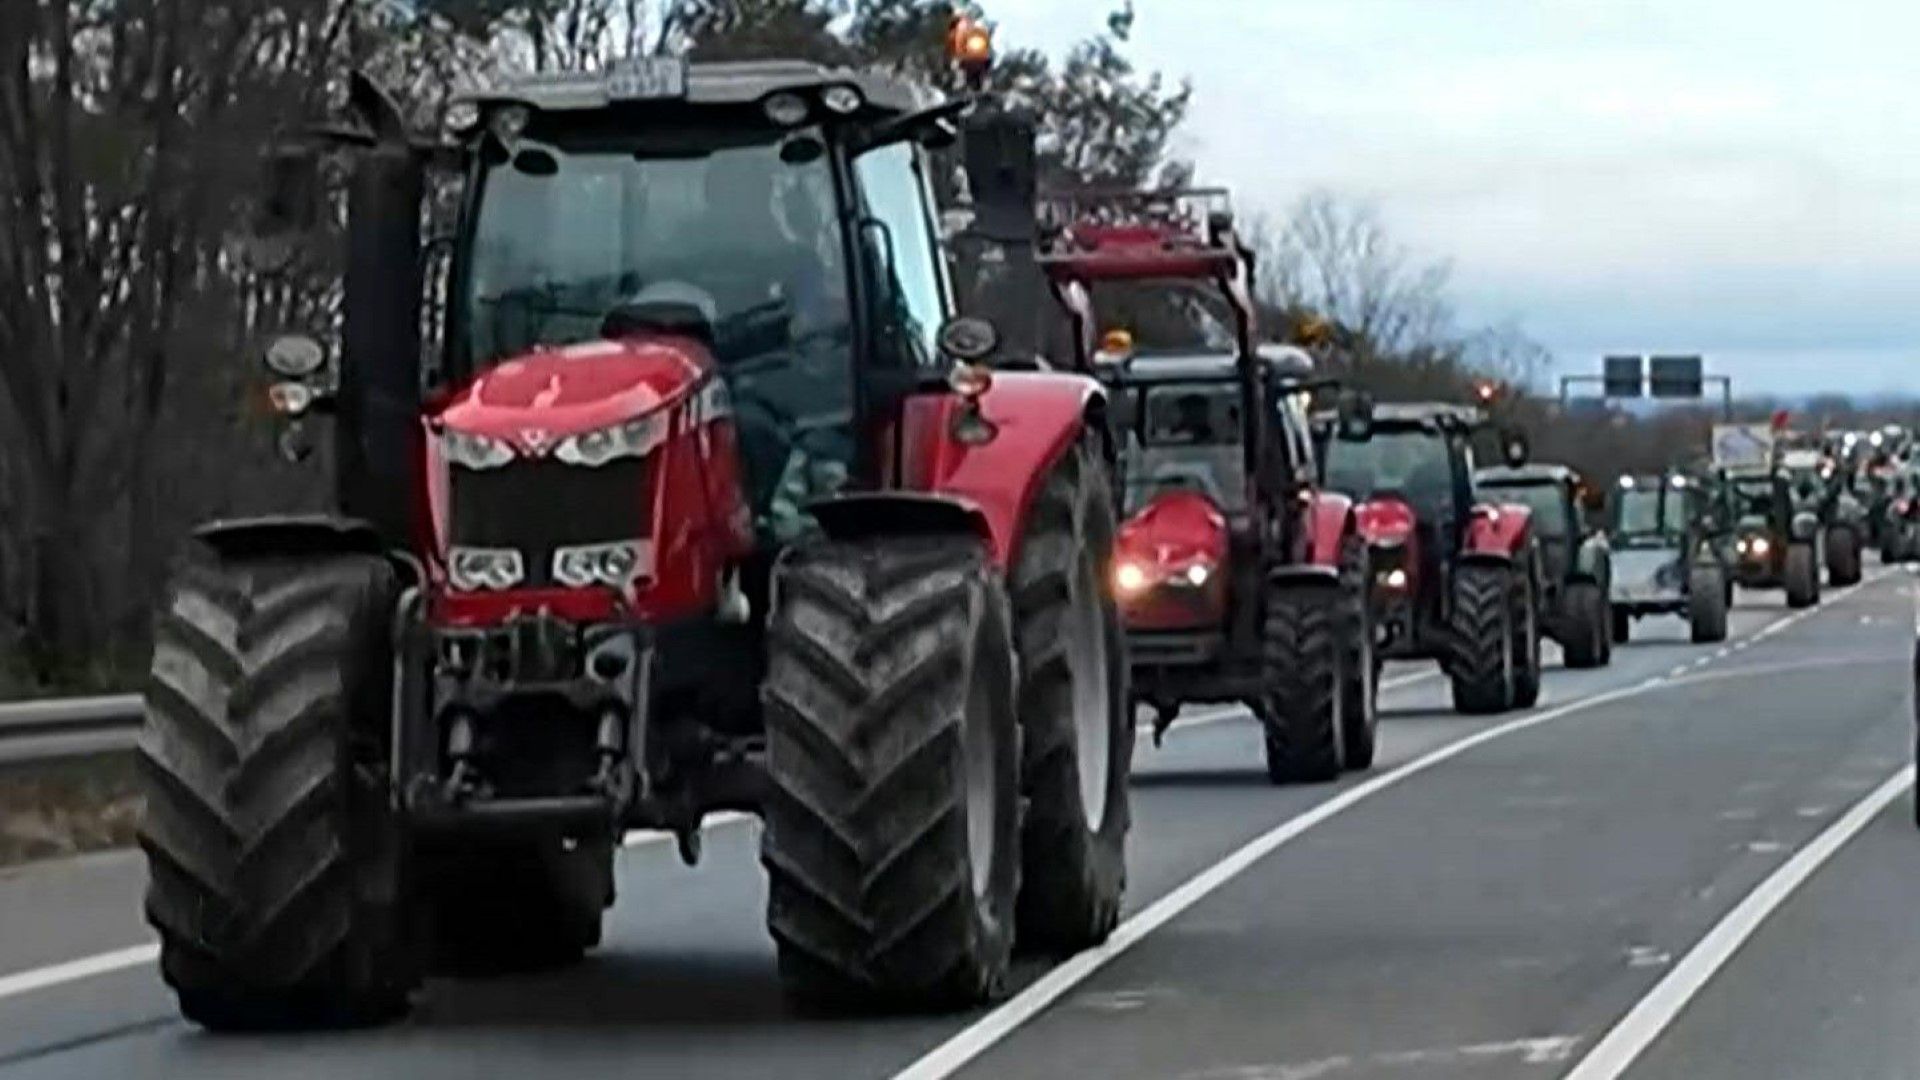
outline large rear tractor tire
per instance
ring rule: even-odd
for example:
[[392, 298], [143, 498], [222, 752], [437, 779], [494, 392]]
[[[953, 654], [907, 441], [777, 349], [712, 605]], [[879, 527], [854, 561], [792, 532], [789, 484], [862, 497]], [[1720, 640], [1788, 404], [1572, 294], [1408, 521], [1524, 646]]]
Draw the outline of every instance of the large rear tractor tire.
[[1346, 766], [1344, 719], [1347, 643], [1344, 639], [1347, 593], [1339, 584], [1322, 581], [1288, 581], [1283, 579], [1268, 583], [1264, 629], [1263, 695], [1253, 704], [1263, 727], [1268, 778], [1275, 784], [1322, 783], [1336, 780]]
[[1065, 955], [1100, 943], [1118, 923], [1125, 884], [1125, 839], [1130, 823], [1128, 776], [1134, 744], [1124, 629], [1107, 584], [1116, 525], [1110, 483], [1102, 460], [1089, 449], [1077, 448], [1052, 471], [1031, 510], [1012, 573], [1015, 642], [1021, 670], [1018, 704], [1023, 751], [1022, 788], [1025, 804], [1021, 845], [1023, 869], [1016, 913], [1016, 944], [1022, 952]]
[[1532, 573], [1516, 572], [1512, 602], [1515, 606], [1512, 625], [1519, 631], [1513, 643], [1514, 653], [1512, 708], [1530, 709], [1537, 703], [1541, 689], [1543, 668], [1538, 579]]
[[1826, 549], [1827, 572], [1830, 584], [1836, 587], [1850, 586], [1858, 583], [1862, 575], [1861, 541], [1859, 534], [1852, 526], [1838, 525], [1828, 530]]
[[422, 890], [431, 905], [435, 968], [450, 974], [473, 975], [551, 969], [574, 963], [601, 941], [602, 915], [614, 900], [613, 837], [575, 840], [551, 836], [505, 844], [491, 844], [423, 858]]
[[1514, 699], [1516, 630], [1512, 621], [1514, 607], [1510, 600], [1513, 572], [1509, 567], [1487, 564], [1465, 564], [1454, 574], [1455, 594], [1451, 625], [1454, 649], [1449, 670], [1453, 702], [1458, 711], [1469, 714], [1496, 714], [1511, 708]]
[[1690, 577], [1688, 592], [1688, 613], [1691, 641], [1696, 644], [1717, 643], [1726, 640], [1728, 614], [1725, 599], [1726, 594], [1721, 568], [1710, 563], [1694, 566]]
[[1801, 609], [1817, 604], [1820, 598], [1820, 574], [1814, 543], [1803, 541], [1796, 541], [1789, 544], [1786, 554], [1783, 576], [1787, 603], [1790, 608]]
[[1579, 581], [1569, 585], [1565, 605], [1565, 623], [1568, 629], [1563, 645], [1566, 667], [1576, 669], [1596, 668], [1605, 665], [1609, 661], [1610, 609], [1606, 596], [1598, 582]]
[[793, 549], [776, 571], [764, 686], [769, 780], [761, 854], [769, 875], [768, 921], [788, 997], [807, 1010], [949, 1008], [979, 1004], [1001, 993], [1010, 961], [1019, 870], [1019, 747], [1010, 605], [983, 543], [972, 537], [929, 536], [822, 542]]
[[1345, 769], [1358, 771], [1371, 768], [1376, 757], [1378, 732], [1377, 688], [1380, 663], [1375, 653], [1374, 626], [1367, 593], [1372, 579], [1370, 555], [1364, 543], [1354, 537], [1343, 552], [1341, 638], [1347, 648], [1343, 677], [1342, 715]]
[[228, 557], [209, 550], [177, 570], [160, 609], [137, 758], [146, 805], [138, 834], [150, 871], [144, 910], [161, 942], [160, 970], [187, 1018], [212, 1030], [235, 1030], [366, 1025], [404, 1014], [423, 968], [409, 886], [408, 843], [387, 798], [385, 752], [393, 668], [391, 625], [399, 591], [394, 571], [384, 559], [362, 554]]

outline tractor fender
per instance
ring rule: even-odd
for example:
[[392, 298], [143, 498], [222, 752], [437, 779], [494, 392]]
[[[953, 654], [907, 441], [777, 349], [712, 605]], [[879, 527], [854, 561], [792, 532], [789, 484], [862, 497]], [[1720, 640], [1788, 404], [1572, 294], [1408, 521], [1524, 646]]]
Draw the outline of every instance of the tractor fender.
[[1799, 511], [1794, 514], [1790, 521], [1789, 534], [1793, 540], [1812, 540], [1816, 535], [1819, 529], [1819, 519], [1816, 514], [1806, 511]]
[[1479, 554], [1499, 554], [1512, 559], [1531, 541], [1531, 511], [1527, 506], [1515, 504], [1483, 505], [1472, 508], [1463, 542], [1463, 553], [1468, 556]]
[[1297, 564], [1277, 567], [1268, 571], [1267, 578], [1270, 584], [1288, 587], [1316, 587], [1337, 588], [1342, 584], [1338, 565], [1308, 564]]
[[1336, 492], [1316, 491], [1309, 495], [1305, 518], [1306, 528], [1304, 561], [1318, 567], [1330, 567], [1337, 573], [1341, 564], [1343, 544], [1347, 537], [1358, 532], [1353, 502], [1348, 496]]
[[1577, 549], [1571, 576], [1573, 580], [1596, 583], [1604, 585], [1610, 576], [1610, 549], [1602, 538], [1596, 536], [1587, 538]]
[[365, 519], [325, 514], [288, 514], [217, 520], [196, 528], [191, 535], [224, 557], [240, 558], [275, 555], [298, 556], [339, 553], [388, 554], [388, 549], [377, 527]]
[[977, 505], [963, 498], [912, 492], [887, 491], [844, 494], [811, 502], [806, 507], [827, 535], [834, 540], [857, 540], [879, 535], [971, 534], [990, 542], [993, 536], [985, 515]]
[[1060, 371], [995, 371], [990, 385], [975, 401], [978, 418], [969, 417], [967, 401], [951, 391], [913, 394], [904, 401], [897, 434], [900, 452], [893, 478], [895, 488], [941, 497], [973, 508], [984, 522], [996, 565], [1009, 568], [1018, 548], [1023, 520], [1052, 467], [1074, 448], [1088, 429], [1101, 430], [1097, 420], [1105, 405], [1104, 392], [1092, 378]]

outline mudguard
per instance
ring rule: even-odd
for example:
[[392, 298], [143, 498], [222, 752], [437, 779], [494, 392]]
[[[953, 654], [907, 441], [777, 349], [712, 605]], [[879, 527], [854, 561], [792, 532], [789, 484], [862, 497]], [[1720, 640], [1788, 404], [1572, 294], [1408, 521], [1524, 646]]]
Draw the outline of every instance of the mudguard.
[[[902, 408], [899, 433], [900, 458], [893, 480], [896, 487], [955, 500], [975, 510], [984, 522], [997, 566], [1009, 567], [1018, 546], [1022, 521], [1050, 470], [1081, 439], [1091, 417], [1104, 407], [1104, 392], [1092, 378], [1060, 372], [995, 371], [990, 387], [977, 399], [978, 419], [987, 425], [984, 440], [976, 423], [969, 423], [966, 400], [951, 392], [909, 395]], [[970, 433], [964, 441], [957, 432]]]
[[1350, 497], [1335, 492], [1317, 491], [1309, 496], [1306, 516], [1306, 548], [1303, 561], [1313, 565], [1332, 568], [1337, 572], [1341, 563], [1343, 543], [1346, 537], [1356, 531], [1354, 507]]
[[300, 556], [331, 553], [387, 554], [388, 550], [378, 528], [371, 522], [363, 519], [329, 514], [288, 514], [217, 520], [196, 528], [191, 535], [227, 558], [269, 555]]
[[1790, 522], [1789, 531], [1790, 537], [1794, 540], [1810, 540], [1814, 539], [1819, 529], [1819, 519], [1817, 515], [1807, 511], [1799, 511], [1794, 514]]
[[807, 508], [828, 536], [836, 540], [853, 540], [875, 535], [971, 533], [991, 542], [991, 531], [985, 516], [977, 505], [966, 499], [910, 492], [888, 491], [844, 494], [808, 503]]
[[1472, 510], [1463, 541], [1463, 555], [1469, 557], [1481, 555], [1497, 555], [1510, 560], [1521, 552], [1531, 539], [1531, 511], [1527, 506], [1515, 504], [1477, 505]]
[[1612, 552], [1604, 539], [1598, 536], [1592, 536], [1583, 541], [1576, 552], [1571, 576], [1574, 580], [1605, 584], [1608, 578]]

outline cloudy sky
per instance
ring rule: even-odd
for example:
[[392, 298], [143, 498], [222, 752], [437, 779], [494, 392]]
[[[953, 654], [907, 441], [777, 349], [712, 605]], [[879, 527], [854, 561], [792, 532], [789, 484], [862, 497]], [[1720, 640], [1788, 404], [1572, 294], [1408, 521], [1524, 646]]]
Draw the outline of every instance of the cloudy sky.
[[[1398, 238], [1424, 254], [1455, 260], [1457, 298], [1465, 316], [1480, 322], [1514, 317], [1556, 353], [1563, 372], [1596, 371], [1603, 352], [1699, 351], [1741, 391], [1799, 392], [1829, 388], [1920, 393], [1920, 4], [1899, 0], [1138, 0], [1135, 54], [1142, 66], [1191, 77], [1197, 93], [1180, 152], [1198, 160], [1203, 178], [1231, 185], [1242, 208], [1276, 212], [1312, 186], [1375, 200]], [[1007, 40], [1058, 49], [1098, 27], [1104, 5], [1094, 0], [1001, 0], [990, 7]]]

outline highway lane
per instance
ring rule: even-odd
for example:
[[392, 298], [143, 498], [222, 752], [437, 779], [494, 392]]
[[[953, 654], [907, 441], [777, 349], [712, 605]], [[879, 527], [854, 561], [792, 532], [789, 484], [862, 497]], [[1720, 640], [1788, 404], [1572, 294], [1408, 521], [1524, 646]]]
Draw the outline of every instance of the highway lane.
[[[1769, 872], [1832, 819], [1903, 766], [1911, 739], [1907, 653], [1911, 646], [1911, 602], [1901, 581], [1855, 595], [1705, 666], [1678, 671], [1639, 692], [1488, 743], [1348, 809], [1234, 879], [982, 1054], [959, 1075], [1010, 1078], [1076, 1076], [1194, 1080], [1302, 1078], [1559, 1076], [1658, 982], [1663, 973]], [[1816, 1069], [1740, 1074], [1791, 1077], [1853, 1075]], [[1920, 866], [1910, 863], [1906, 885], [1920, 884]]]
[[[610, 916], [607, 946], [585, 966], [566, 973], [483, 982], [434, 983], [414, 1020], [386, 1031], [278, 1039], [213, 1039], [173, 1019], [170, 1001], [147, 965], [0, 998], [0, 1076], [93, 1076], [132, 1069], [143, 1075], [256, 1076], [265, 1073], [372, 1076], [495, 1075], [613, 1069], [668, 1076], [884, 1076], [910, 1063], [964, 1026], [966, 1018], [803, 1022], [780, 1009], [761, 919], [763, 893], [750, 824], [716, 829], [703, 867], [682, 871], [665, 845], [644, 844], [622, 853], [622, 904]], [[1245, 719], [1182, 723], [1163, 749], [1140, 748], [1129, 909], [1136, 912], [1252, 838], [1360, 783], [1277, 791], [1261, 778], [1257, 732]], [[140, 943], [137, 861], [111, 855], [80, 865], [26, 871], [0, 881], [0, 979], [55, 961]], [[1496, 751], [1497, 742], [1361, 803], [1270, 860], [1282, 868], [1381, 803], [1447, 783], [1454, 772], [1484, 778], [1387, 832], [1417, 866], [1427, 864], [1427, 837], [1501, 787], [1485, 782], [1480, 757]], [[1550, 673], [1543, 707], [1642, 682], [1696, 661], [1734, 663], [1747, 650], [1688, 647], [1678, 620], [1648, 623], [1608, 670]], [[1389, 689], [1379, 776], [1440, 746], [1505, 721], [1456, 717], [1446, 710], [1444, 682], [1428, 676]], [[1378, 875], [1342, 865], [1302, 877], [1262, 865], [1226, 892], [1248, 885], [1262, 910], [1283, 911], [1300, 895], [1348, 890], [1334, 908], [1360, 906], [1383, 885]], [[1783, 617], [1777, 594], [1759, 594], [1756, 606], [1735, 611], [1734, 634], [1746, 640]], [[1318, 953], [1290, 935], [1240, 946], [1287, 968]], [[1014, 1038], [1015, 1047], [1086, 1011], [1080, 995]], [[1086, 996], [1119, 1004], [1095, 1015], [1132, 1024], [1133, 998], [1087, 987]], [[1115, 972], [1162, 947], [1152, 938], [1115, 964]], [[1392, 941], [1422, 924], [1417, 920], [1377, 928]], [[1547, 727], [1584, 727], [1589, 719], [1570, 716]], [[1184, 919], [1161, 932], [1168, 942], [1182, 930]], [[118, 897], [122, 906], [103, 911], [100, 897]], [[1029, 963], [1021, 975], [1030, 980], [1045, 969]]]

